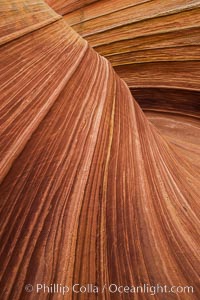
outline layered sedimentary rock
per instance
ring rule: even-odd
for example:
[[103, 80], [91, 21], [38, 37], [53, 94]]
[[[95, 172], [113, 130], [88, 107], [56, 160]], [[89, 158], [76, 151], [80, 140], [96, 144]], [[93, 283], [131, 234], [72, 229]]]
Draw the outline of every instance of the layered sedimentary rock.
[[42, 27], [53, 22], [57, 20], [61, 17], [52, 10], [41, 0], [37, 0], [36, 2], [28, 0], [13, 0], [11, 1], [0, 1], [0, 11], [1, 15], [0, 22], [0, 45], [17, 38], [32, 31]]
[[88, 5], [95, 2], [98, 2], [98, 0], [46, 0], [46, 4], [47, 3], [56, 11], [60, 14], [63, 15], [69, 13], [87, 6]]
[[[99, 56], [88, 44], [42, 1], [31, 10], [31, 1], [11, 2], [15, 7], [14, 11], [7, 8], [7, 1], [3, 1], [4, 17], [8, 13], [12, 22], [8, 22], [1, 40], [0, 89], [2, 126], [0, 150], [1, 156], [1, 167], [0, 242], [1, 246], [0, 253], [1, 270], [0, 275], [0, 298], [17, 300], [26, 299], [64, 299], [61, 294], [35, 293], [27, 293], [24, 288], [28, 284], [34, 285], [44, 283], [48, 285], [55, 283], [72, 286], [73, 282], [83, 284], [91, 283], [102, 287], [113, 283], [120, 285], [141, 285], [194, 286], [194, 294], [156, 294], [154, 299], [199, 299], [200, 292], [199, 287], [199, 171], [195, 160], [189, 161], [185, 156], [184, 149], [180, 150], [162, 136], [148, 120], [134, 99], [128, 87], [113, 70], [110, 63], [104, 58]], [[110, 294], [106, 288], [103, 294], [78, 294], [70, 292], [66, 295], [67, 299], [133, 299], [133, 294]], [[150, 294], [134, 294], [135, 299], [149, 299]], [[45, 10], [45, 20], [52, 20], [42, 25], [40, 18], [44, 16]], [[36, 8], [38, 19], [31, 18]], [[170, 136], [171, 141], [177, 136]]]
[[[188, 135], [192, 136], [194, 131], [199, 133], [199, 122], [194, 120], [200, 116], [200, 4], [199, 0], [186, 1], [182, 0], [175, 1], [145, 0], [108, 1], [108, 0], [95, 2], [69, 12], [62, 12], [67, 23], [86, 39], [94, 49], [109, 60], [117, 73], [123, 78], [131, 89], [133, 95], [139, 103], [149, 119], [162, 131], [165, 122], [165, 129], [166, 137], [173, 135], [176, 130], [180, 140], [181, 148], [188, 149], [185, 153], [187, 157], [193, 156], [193, 151], [197, 151], [196, 144], [200, 145], [199, 137], [194, 143], [187, 143]], [[180, 131], [180, 122], [176, 121], [183, 115], [187, 116], [181, 119], [182, 127], [188, 129]], [[191, 124], [188, 115], [195, 117]], [[49, 2], [52, 7], [56, 9], [54, 2]]]
[[80, 34], [93, 46], [96, 51], [108, 58], [118, 73], [127, 83], [132, 88], [141, 88], [145, 87], [160, 88], [166, 87], [199, 90], [199, 82], [200, 40], [200, 4], [199, 0], [190, 0], [166, 1], [156, 0], [152, 1], [146, 0], [137, 0], [117, 1], [113, 6], [113, 1], [99, 1], [76, 10], [70, 13], [66, 13], [64, 17], [67, 23], [73, 27]]

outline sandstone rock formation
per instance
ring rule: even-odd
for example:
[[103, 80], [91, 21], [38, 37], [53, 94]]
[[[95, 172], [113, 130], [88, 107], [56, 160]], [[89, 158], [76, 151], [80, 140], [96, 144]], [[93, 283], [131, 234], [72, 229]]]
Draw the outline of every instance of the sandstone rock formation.
[[[0, 151], [1, 155], [0, 252], [0, 298], [17, 300], [26, 299], [63, 299], [61, 294], [28, 292], [24, 289], [27, 284], [35, 285], [42, 283], [49, 285], [55, 283], [71, 286], [75, 283], [86, 284], [91, 283], [102, 287], [111, 283], [119, 285], [141, 285], [194, 286], [193, 294], [131, 294], [110, 293], [107, 289], [102, 293], [76, 294], [69, 290], [64, 299], [183, 299], [199, 299], [200, 294], [199, 279], [199, 227], [199, 151], [198, 142], [199, 126], [195, 100], [190, 93], [187, 97], [189, 105], [182, 109], [183, 105], [175, 103], [170, 111], [182, 111], [182, 115], [178, 115], [170, 122], [159, 110], [161, 134], [149, 121], [133, 97], [127, 85], [116, 73], [109, 62], [94, 51], [86, 41], [67, 25], [69, 14], [74, 15], [89, 7], [88, 3], [94, 2], [96, 9], [87, 13], [101, 13], [101, 1], [73, 1], [72, 7], [65, 2], [47, 1], [56, 5], [59, 13], [68, 14], [63, 18], [42, 1], [3, 0], [0, 5], [3, 15], [1, 22], [0, 53], [0, 104], [2, 121]], [[188, 92], [199, 93], [199, 73], [198, 62], [187, 62], [192, 67], [178, 72], [177, 83], [182, 82], [181, 93], [185, 82], [189, 84]], [[176, 121], [180, 124], [184, 120], [185, 128], [180, 125], [180, 137], [188, 133], [189, 141], [175, 145], [179, 130], [172, 133], [165, 132], [166, 125]], [[160, 103], [150, 103], [151, 111], [146, 113], [155, 125]], [[156, 86], [147, 83], [141, 102], [149, 108], [145, 95], [157, 95], [151, 92]], [[135, 76], [144, 88], [146, 78], [142, 83], [139, 73], [148, 69], [147, 64], [139, 63]], [[124, 79], [133, 81], [124, 62], [118, 72]], [[188, 1], [195, 8], [191, 18], [196, 23], [197, 1]], [[175, 83], [175, 79], [168, 74], [165, 81]], [[160, 110], [167, 110], [171, 121], [168, 107], [165, 101]], [[190, 159], [186, 158], [191, 144], [193, 153]], [[170, 85], [169, 94], [173, 94], [174, 85]], [[133, 1], [148, 4], [155, 1]], [[154, 79], [159, 86], [162, 78]], [[198, 58], [198, 51], [194, 51], [194, 57]], [[87, 25], [84, 30], [88, 31], [92, 28]], [[132, 89], [138, 88], [137, 79], [135, 84]], [[153, 79], [149, 71], [149, 83]], [[116, 7], [123, 1], [116, 1]], [[188, 106], [195, 108], [188, 111]]]
[[[192, 161], [199, 166], [199, 153], [200, 140], [192, 137], [200, 134], [199, 129], [199, 122], [195, 119], [200, 117], [200, 6], [199, 0], [192, 0], [188, 1], [182, 0], [175, 1], [147, 0], [140, 0], [112, 1], [106, 0], [89, 3], [85, 1], [79, 1], [80, 7], [71, 6], [71, 10], [64, 9], [63, 1], [57, 1], [49, 0], [48, 2], [55, 10], [64, 15], [66, 22], [70, 25], [90, 43], [94, 49], [109, 60], [117, 73], [124, 79], [130, 88], [133, 95], [146, 113], [147, 117], [151, 120], [158, 129], [165, 133], [166, 139], [170, 137], [170, 141]], [[64, 1], [66, 6], [69, 1]]]

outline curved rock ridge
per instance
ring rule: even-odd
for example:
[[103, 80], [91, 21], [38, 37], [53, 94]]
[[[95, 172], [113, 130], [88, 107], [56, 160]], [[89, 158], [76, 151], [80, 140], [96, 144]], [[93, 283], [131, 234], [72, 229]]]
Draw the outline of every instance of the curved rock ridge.
[[53, 10], [42, 0], [33, 1], [31, 0], [13, 0], [11, 1], [1, 0], [0, 5], [1, 18], [0, 19], [0, 45], [1, 45], [19, 37], [42, 27], [51, 23], [57, 20], [61, 17]]
[[[150, 120], [162, 131], [165, 123], [165, 132], [168, 131], [167, 136], [173, 136], [175, 131], [179, 133], [180, 142], [183, 148], [188, 150], [186, 156], [194, 161], [198, 164], [198, 160], [196, 155], [193, 158], [194, 150], [196, 154], [196, 143], [200, 146], [200, 135], [198, 123], [187, 116], [200, 117], [200, 9], [200, 5], [199, 1], [162, 1], [158, 0], [150, 1], [146, 0], [122, 1], [115, 1], [113, 6], [113, 1], [103, 0], [75, 10], [69, 13], [64, 13], [65, 20], [69, 24], [85, 38], [92, 45], [94, 49], [109, 60], [117, 73], [124, 79], [130, 88], [133, 95], [147, 115]], [[198, 129], [198, 134], [195, 142], [188, 147], [188, 140]], [[187, 130], [180, 131], [180, 123], [176, 120], [186, 115], [181, 121], [183, 128], [187, 127]], [[61, 1], [56, 2], [61, 5]], [[191, 124], [187, 123], [191, 120]]]
[[[42, 283], [49, 285], [55, 283], [71, 286], [75, 283], [85, 284], [90, 283], [102, 287], [106, 284], [129, 285], [193, 286], [194, 294], [134, 294], [134, 299], [169, 299], [198, 300], [200, 296], [199, 277], [200, 210], [199, 203], [199, 170], [194, 163], [185, 159], [184, 149], [180, 150], [159, 133], [155, 127], [150, 123], [133, 97], [127, 85], [116, 73], [109, 62], [98, 54], [62, 19], [30, 32], [1, 46], [0, 98], [2, 124], [1, 147], [1, 176], [2, 180], [0, 191], [2, 197], [0, 205], [0, 298], [5, 300], [42, 299], [64, 299], [62, 294], [26, 292], [24, 288], [27, 284], [35, 285]], [[66, 299], [128, 299], [133, 300], [133, 294], [112, 294], [106, 289], [104, 293], [76, 294], [71, 291], [66, 295]], [[23, 21], [29, 27], [29, 15], [25, 15]], [[17, 17], [13, 11], [13, 20]], [[19, 25], [16, 21], [16, 33]]]
[[[2, 136], [0, 144], [1, 163], [0, 164], [0, 179], [2, 180], [8, 171], [15, 159], [21, 151], [28, 140], [43, 118], [48, 112], [72, 74], [77, 68], [87, 46], [86, 42], [83, 40], [70, 29], [63, 20], [57, 22], [30, 33], [20, 38], [2, 46], [1, 49], [0, 66], [0, 81], [1, 85], [0, 92], [0, 102], [1, 116], [3, 122], [1, 130]], [[28, 24], [29, 16], [26, 16]]]
[[[94, 49], [110, 61], [121, 78], [123, 78], [131, 89], [141, 89], [140, 98], [133, 94], [143, 108], [144, 98], [140, 101], [143, 94], [143, 88], [149, 89], [152, 93], [150, 97], [152, 105], [156, 100], [157, 94], [162, 88], [162, 93], [166, 99], [168, 94], [167, 89], [174, 90], [172, 95], [176, 96], [172, 100], [184, 106], [186, 100], [181, 96], [189, 90], [192, 96], [194, 91], [200, 93], [200, 4], [199, 0], [190, 0], [166, 1], [156, 0], [152, 1], [146, 0], [138, 0], [114, 1], [114, 6], [112, 1], [102, 0], [65, 14], [64, 19], [70, 25], [89, 42]], [[199, 116], [200, 113], [199, 108], [194, 113]], [[188, 104], [188, 111], [192, 107]], [[200, 96], [198, 93], [197, 104]], [[168, 101], [172, 101], [169, 96]], [[184, 112], [181, 108], [180, 113]]]

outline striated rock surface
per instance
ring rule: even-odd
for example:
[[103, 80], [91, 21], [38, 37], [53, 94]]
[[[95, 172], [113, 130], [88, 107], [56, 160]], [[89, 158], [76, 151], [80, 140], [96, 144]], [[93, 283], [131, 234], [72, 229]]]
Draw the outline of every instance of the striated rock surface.
[[100, 0], [46, 0], [45, 2], [49, 4], [52, 8], [60, 14], [63, 15], [69, 13], [87, 6], [88, 5], [95, 2], [97, 2]]
[[[138, 0], [116, 1], [114, 6], [112, 1], [105, 0], [99, 1], [70, 13], [66, 13], [64, 17], [67, 23], [70, 25], [80, 34], [102, 55], [109, 59], [117, 72], [126, 82], [130, 88], [151, 88], [152, 93], [151, 98], [155, 96], [154, 92], [156, 88], [163, 89], [167, 88], [174, 89], [174, 93], [182, 93], [186, 90], [194, 90], [199, 92], [200, 88], [200, 75], [199, 71], [200, 67], [200, 4], [199, 0], [193, 0], [187, 1], [183, 0], [173, 1], [168, 0], [166, 1], [156, 0], [152, 1], [146, 0]], [[175, 102], [180, 101], [180, 97], [174, 97]]]
[[64, 15], [66, 21], [70, 25], [84, 37], [88, 40], [93, 47], [100, 53], [108, 57], [114, 66], [122, 66], [120, 65], [159, 61], [195, 60], [198, 56], [200, 16], [199, 16], [200, 4], [198, 0], [194, 0], [186, 1], [182, 0], [174, 1], [163, 1], [157, 0], [151, 1], [147, 0], [123, 1], [116, 1], [114, 7], [111, 1], [104, 0], [96, 2], [73, 12]]
[[45, 4], [43, 0], [32, 1], [30, 0], [16, 0], [8, 1], [2, 0], [0, 3], [0, 10], [1, 14], [0, 23], [0, 45], [17, 38], [23, 35], [33, 31], [53, 22], [61, 18]]
[[[17, 300], [26, 299], [63, 299], [62, 294], [27, 293], [23, 287], [28, 284], [44, 283], [48, 285], [55, 283], [72, 286], [73, 283], [102, 285], [114, 283], [118, 285], [141, 285], [194, 286], [194, 294], [158, 294], [154, 296], [147, 294], [134, 294], [134, 299], [199, 299], [200, 294], [199, 279], [200, 270], [199, 257], [199, 170], [197, 161], [199, 148], [195, 138], [199, 132], [195, 109], [188, 112], [188, 129], [192, 121], [195, 131], [193, 135], [188, 130], [189, 141], [188, 148], [179, 141], [176, 145], [177, 131], [170, 135], [165, 130], [165, 123], [158, 125], [162, 130], [161, 135], [148, 120], [132, 96], [125, 82], [116, 74], [107, 60], [99, 55], [73, 30], [43, 2], [19, 1], [3, 1], [4, 17], [8, 14], [12, 21], [8, 22], [1, 39], [0, 55], [0, 104], [2, 124], [0, 150], [1, 155], [0, 252], [0, 298]], [[66, 295], [65, 299], [133, 299], [133, 294], [112, 294], [106, 289], [104, 293], [94, 294], [77, 294], [70, 292]], [[189, 81], [196, 93], [199, 78], [188, 74]], [[186, 157], [191, 144], [196, 144], [191, 160]], [[32, 17], [36, 9], [38, 18]], [[117, 6], [123, 1], [115, 1]], [[157, 114], [152, 122], [156, 123]], [[151, 111], [149, 118], [154, 117]], [[194, 0], [191, 5], [197, 5]], [[131, 1], [124, 1], [125, 5]], [[35, 5], [32, 9], [30, 3]]]
[[[189, 115], [199, 119], [200, 113], [200, 5], [199, 0], [184, 1], [184, 0], [173, 1], [147, 0], [139, 0], [113, 1], [104, 0], [93, 3], [70, 12], [63, 13], [66, 21], [69, 24], [91, 44], [94, 49], [109, 60], [117, 73], [123, 78], [131, 89], [133, 95], [147, 114], [147, 116], [160, 130], [166, 120], [165, 132], [168, 129], [168, 135], [173, 135], [173, 131], [177, 130], [182, 144], [187, 143], [187, 137], [184, 130], [180, 133], [179, 126], [175, 119], [182, 115]], [[191, 128], [191, 136], [195, 130], [192, 124], [188, 124], [189, 119], [186, 116], [185, 121], [182, 117], [182, 124], [188, 128]], [[190, 144], [190, 149], [187, 154], [188, 157], [193, 156], [194, 144]], [[198, 147], [200, 144], [200, 139], [197, 138]], [[171, 114], [166, 115], [167, 111]], [[187, 144], [183, 147], [188, 148]], [[155, 112], [158, 112], [157, 118]], [[198, 129], [198, 137], [200, 133]]]

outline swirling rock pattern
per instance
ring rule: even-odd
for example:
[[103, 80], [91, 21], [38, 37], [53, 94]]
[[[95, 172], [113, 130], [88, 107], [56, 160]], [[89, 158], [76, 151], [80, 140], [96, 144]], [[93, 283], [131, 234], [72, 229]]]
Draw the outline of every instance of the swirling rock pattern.
[[[98, 1], [92, 4], [73, 11], [64, 15], [66, 22], [70, 25], [92, 45], [97, 52], [109, 59], [117, 72], [126, 82], [130, 88], [151, 88], [153, 98], [155, 89], [164, 89], [169, 88], [174, 89], [174, 94], [179, 95], [179, 92], [182, 88], [181, 94], [186, 90], [199, 92], [200, 46], [200, 4], [199, 0], [184, 1], [184, 0], [173, 1], [147, 0], [138, 0], [116, 1], [114, 6], [111, 1]], [[181, 97], [175, 97], [174, 101], [179, 102]]]
[[0, 23], [0, 45], [17, 38], [32, 31], [42, 27], [55, 21], [61, 17], [55, 13], [55, 12], [45, 5], [44, 1], [40, 0], [36, 2], [28, 0], [14, 0], [10, 1], [0, 1], [0, 10], [1, 14]]
[[[65, 20], [92, 45], [94, 49], [109, 60], [117, 73], [123, 78], [130, 88], [133, 95], [145, 112], [150, 121], [162, 131], [165, 122], [165, 132], [169, 131], [166, 136], [173, 136], [175, 131], [178, 132], [181, 145], [187, 157], [198, 163], [197, 155], [193, 153], [199, 152], [195, 144], [200, 145], [200, 139], [196, 138], [195, 143], [188, 143], [188, 134], [192, 137], [194, 130], [200, 137], [199, 123], [191, 120], [188, 115], [198, 118], [200, 114], [200, 20], [200, 0], [185, 1], [135, 0], [115, 1], [114, 6], [112, 1], [102, 0], [69, 12], [63, 12]], [[180, 123], [176, 121], [183, 115], [187, 115], [181, 122], [186, 131], [180, 131]], [[55, 5], [50, 3], [55, 10]]]
[[[157, 294], [154, 299], [200, 299], [199, 278], [199, 171], [195, 158], [192, 162], [185, 158], [185, 150], [171, 141], [177, 137], [173, 134], [168, 139], [161, 135], [148, 120], [136, 102], [124, 81], [116, 74], [107, 60], [99, 55], [73, 30], [58, 16], [52, 17], [52, 10], [41, 1], [37, 7], [38, 17], [44, 17], [52, 22], [42, 25], [38, 19], [30, 17], [30, 11], [23, 8], [31, 1], [9, 1], [16, 6], [11, 19], [12, 27], [5, 27], [2, 39], [0, 68], [2, 133], [0, 146], [1, 162], [0, 243], [0, 260], [1, 264], [0, 281], [0, 298], [17, 300], [26, 299], [63, 299], [63, 295], [25, 293], [24, 284], [46, 283], [47, 285], [55, 282], [70, 286], [73, 282], [98, 284], [99, 286], [110, 283], [125, 285], [153, 284], [183, 286], [192, 285], [195, 291], [193, 295], [183, 294]], [[133, 294], [111, 294], [106, 290], [104, 294], [98, 294], [98, 299], [133, 299]], [[65, 299], [97, 299], [97, 295], [73, 294], [69, 292]], [[134, 299], [149, 299], [153, 297], [146, 294], [135, 294]], [[3, 1], [4, 15], [12, 13], [6, 7], [8, 1]], [[14, 22], [16, 14], [19, 22]], [[33, 26], [33, 19], [38, 27]]]

